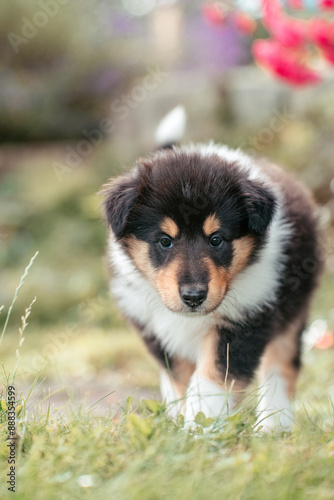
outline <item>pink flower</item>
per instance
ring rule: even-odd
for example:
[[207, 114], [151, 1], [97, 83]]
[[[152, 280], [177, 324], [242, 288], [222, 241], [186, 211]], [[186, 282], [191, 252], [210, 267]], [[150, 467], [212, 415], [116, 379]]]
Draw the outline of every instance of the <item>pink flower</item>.
[[217, 26], [223, 25], [226, 22], [227, 16], [222, 7], [218, 2], [208, 2], [203, 5], [202, 10], [202, 14], [205, 19], [211, 24]]
[[299, 19], [294, 19], [284, 14], [281, 4], [275, 0], [262, 0], [262, 5], [263, 23], [264, 25], [275, 39], [285, 46], [290, 47], [300, 47], [306, 43], [308, 35], [308, 24], [306, 21]]
[[276, 0], [262, 0], [262, 11], [263, 19], [265, 24], [269, 24], [283, 12], [281, 4]]
[[306, 65], [302, 64], [301, 59], [303, 54], [298, 51], [292, 51], [282, 45], [275, 40], [258, 40], [254, 42], [252, 49], [254, 58], [257, 63], [267, 68], [270, 72], [286, 82], [287, 83], [298, 86], [303, 86], [319, 82], [321, 79], [319, 75]]
[[239, 31], [243, 33], [248, 35], [253, 34], [257, 27], [257, 22], [251, 17], [245, 13], [241, 11], [237, 10], [232, 14], [232, 18], [235, 25]]

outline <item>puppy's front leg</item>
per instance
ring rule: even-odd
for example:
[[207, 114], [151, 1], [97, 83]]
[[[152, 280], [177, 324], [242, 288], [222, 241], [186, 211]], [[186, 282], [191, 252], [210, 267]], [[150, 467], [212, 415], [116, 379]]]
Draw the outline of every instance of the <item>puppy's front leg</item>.
[[190, 425], [194, 420], [198, 412], [203, 412], [206, 417], [217, 417], [226, 415], [234, 403], [231, 394], [229, 393], [230, 381], [228, 377], [225, 377], [226, 372], [218, 366], [217, 353], [218, 333], [216, 329], [212, 328], [203, 338], [199, 357], [197, 362], [196, 369], [191, 378], [187, 391], [185, 414], [185, 422]]

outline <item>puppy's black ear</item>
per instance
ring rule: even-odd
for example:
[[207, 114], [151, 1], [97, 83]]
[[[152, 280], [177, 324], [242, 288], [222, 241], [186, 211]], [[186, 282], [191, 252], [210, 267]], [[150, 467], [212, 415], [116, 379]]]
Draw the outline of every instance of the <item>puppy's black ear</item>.
[[104, 195], [105, 197], [103, 204], [105, 213], [107, 220], [113, 231], [117, 239], [121, 238], [125, 235], [127, 223], [131, 212], [138, 198], [138, 179], [135, 175], [131, 177], [123, 177], [113, 180], [108, 184], [104, 186], [100, 193]]
[[275, 196], [269, 189], [260, 183], [253, 181], [248, 181], [245, 191], [246, 201], [246, 208], [248, 215], [248, 227], [250, 231], [258, 235], [263, 236], [274, 215], [277, 203]]

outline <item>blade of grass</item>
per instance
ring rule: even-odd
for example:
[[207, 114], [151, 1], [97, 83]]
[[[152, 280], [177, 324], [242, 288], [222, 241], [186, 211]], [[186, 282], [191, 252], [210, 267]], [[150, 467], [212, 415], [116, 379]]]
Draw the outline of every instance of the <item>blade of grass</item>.
[[36, 385], [43, 368], [46, 362], [46, 359], [48, 358], [45, 358], [39, 369], [37, 374], [31, 386], [28, 394], [25, 399], [26, 407], [27, 405], [27, 403]]
[[88, 412], [101, 401], [108, 397], [110, 395], [116, 392], [116, 390], [114, 390], [110, 392], [102, 397], [91, 405], [90, 405], [86, 411], [87, 412]]
[[28, 308], [25, 309], [25, 315], [21, 317], [22, 326], [19, 329], [20, 336], [20, 340], [18, 348], [16, 352], [17, 358], [16, 364], [14, 370], [12, 380], [12, 385], [14, 385], [14, 382], [16, 374], [20, 359], [20, 349], [24, 340], [23, 334], [27, 326], [28, 325], [27, 320], [30, 314], [32, 306], [36, 301], [36, 296], [31, 303]]
[[13, 308], [18, 296], [18, 294], [20, 290], [23, 285], [24, 281], [30, 270], [39, 252], [37, 251], [33, 257], [31, 259], [22, 276], [19, 284], [15, 291], [13, 299], [8, 311], [5, 322], [0, 339], [0, 346], [1, 346], [5, 332], [7, 328], [8, 322], [10, 318], [12, 311]]

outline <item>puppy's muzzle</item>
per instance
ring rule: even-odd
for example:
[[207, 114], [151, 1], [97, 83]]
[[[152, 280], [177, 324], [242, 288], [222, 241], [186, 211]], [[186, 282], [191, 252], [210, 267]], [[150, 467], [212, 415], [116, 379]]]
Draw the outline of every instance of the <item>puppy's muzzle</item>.
[[207, 288], [201, 285], [182, 285], [179, 290], [182, 300], [185, 304], [193, 309], [199, 306], [206, 300], [208, 291]]

